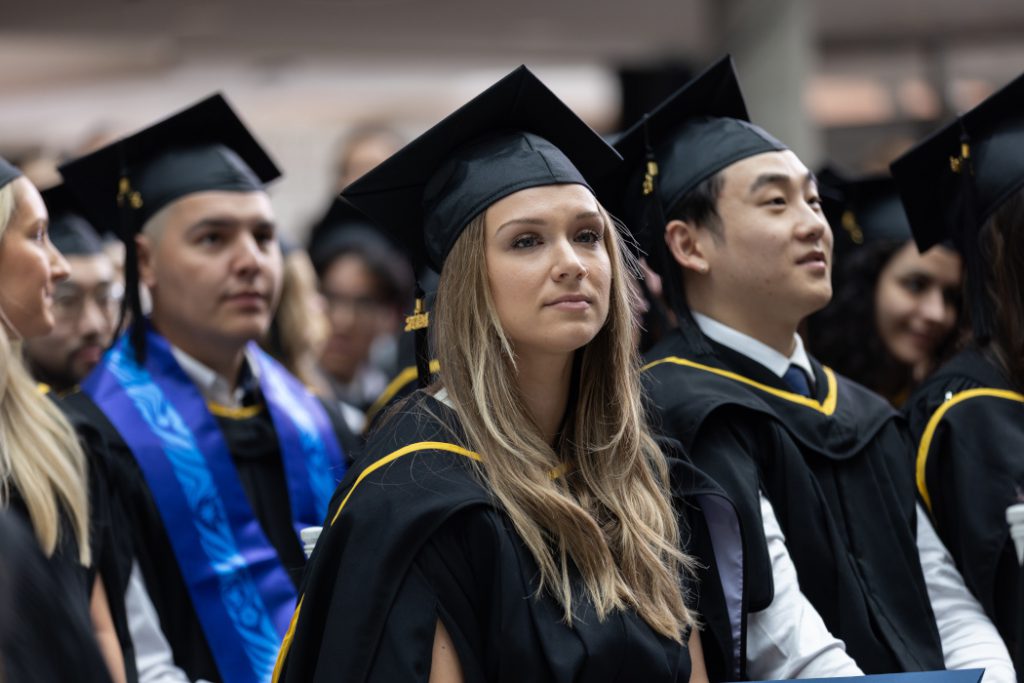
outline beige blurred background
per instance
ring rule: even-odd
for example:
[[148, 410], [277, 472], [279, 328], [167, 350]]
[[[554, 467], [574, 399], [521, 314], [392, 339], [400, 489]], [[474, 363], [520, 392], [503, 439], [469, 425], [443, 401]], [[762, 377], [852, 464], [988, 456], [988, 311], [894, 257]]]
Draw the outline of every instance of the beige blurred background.
[[53, 159], [150, 123], [216, 90], [223, 91], [283, 168], [286, 176], [271, 191], [283, 231], [299, 241], [332, 195], [338, 143], [354, 127], [373, 121], [392, 125], [407, 137], [413, 137], [519, 63], [526, 63], [598, 131], [611, 132], [623, 125], [623, 74], [660, 74], [663, 84], [696, 72], [729, 50], [736, 60], [752, 118], [795, 148], [812, 167], [830, 159], [852, 170], [874, 170], [953, 113], [965, 109], [1024, 71], [1024, 0], [668, 0], [519, 0], [510, 3], [493, 0], [109, 0], [87, 1], [23, 0], [0, 8], [0, 155], [28, 164], [40, 185], [54, 184]]

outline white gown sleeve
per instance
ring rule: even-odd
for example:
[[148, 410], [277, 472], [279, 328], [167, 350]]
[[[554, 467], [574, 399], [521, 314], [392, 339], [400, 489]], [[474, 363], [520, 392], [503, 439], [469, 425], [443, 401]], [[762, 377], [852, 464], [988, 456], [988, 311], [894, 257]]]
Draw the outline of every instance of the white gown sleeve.
[[[125, 594], [125, 602], [129, 631], [135, 649], [136, 663], [139, 683], [190, 683], [186, 673], [175, 665], [171, 649], [161, 629], [158, 616], [150, 599], [137, 563], [133, 562], [129, 584]], [[208, 683], [203, 680], [195, 683]]]
[[771, 560], [774, 585], [774, 600], [765, 610], [747, 615], [747, 643], [748, 677], [754, 680], [769, 680], [847, 676], [861, 676], [863, 672], [845, 650], [845, 644], [830, 633], [820, 616], [800, 589], [795, 569], [785, 544], [785, 539], [770, 502], [761, 494], [760, 503], [765, 536]]
[[926, 512], [918, 504], [917, 511], [917, 543], [928, 594], [937, 623], [947, 669], [986, 668], [983, 683], [1015, 683], [1017, 679], [1011, 658], [1003, 641], [976, 599], [968, 590], [948, 551], [935, 532]]

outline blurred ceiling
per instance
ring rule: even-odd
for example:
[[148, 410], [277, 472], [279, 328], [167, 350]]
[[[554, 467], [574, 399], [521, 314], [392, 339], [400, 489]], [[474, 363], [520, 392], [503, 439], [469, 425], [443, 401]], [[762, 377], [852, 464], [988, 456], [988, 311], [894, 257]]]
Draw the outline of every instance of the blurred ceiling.
[[[728, 40], [730, 10], [753, 5], [761, 14], [773, 12], [775, 0], [319, 0], [38, 0], [5, 4], [0, 19], [0, 150], [53, 152], [76, 147], [88, 136], [124, 132], [168, 113], [215, 90], [223, 90], [284, 163], [293, 182], [312, 186], [330, 157], [337, 132], [358, 121], [381, 118], [399, 122], [410, 135], [439, 118], [519, 63], [526, 62], [598, 130], [615, 125], [618, 90], [614, 67], [681, 60], [699, 67], [717, 57]], [[804, 100], [813, 120], [825, 127], [855, 126], [896, 119], [924, 120], [973, 103], [1024, 70], [1024, 0], [784, 0], [803, 4], [816, 30], [817, 61]]]

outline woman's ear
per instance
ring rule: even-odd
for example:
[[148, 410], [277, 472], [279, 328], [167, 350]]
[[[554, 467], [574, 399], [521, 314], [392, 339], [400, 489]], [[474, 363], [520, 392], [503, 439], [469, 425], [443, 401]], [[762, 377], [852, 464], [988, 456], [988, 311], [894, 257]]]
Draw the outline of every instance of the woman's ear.
[[666, 225], [665, 238], [666, 244], [674, 259], [683, 269], [702, 274], [706, 274], [710, 270], [710, 265], [706, 257], [701, 231], [691, 222], [679, 220], [672, 220]]

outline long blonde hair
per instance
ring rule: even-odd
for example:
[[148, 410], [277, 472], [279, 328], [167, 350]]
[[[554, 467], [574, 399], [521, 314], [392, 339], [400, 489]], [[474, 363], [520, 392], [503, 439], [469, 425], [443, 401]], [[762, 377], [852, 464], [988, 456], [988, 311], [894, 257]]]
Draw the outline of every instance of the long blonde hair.
[[[612, 266], [611, 298], [607, 322], [593, 340], [577, 353], [579, 368], [574, 405], [568, 406], [563, 435], [555, 449], [547, 443], [529, 413], [517, 385], [514, 351], [499, 322], [490, 292], [484, 254], [485, 222], [482, 214], [471, 222], [445, 260], [433, 315], [441, 379], [464, 429], [471, 448], [484, 455], [480, 472], [540, 568], [539, 593], [545, 591], [561, 603], [567, 624], [573, 621], [573, 591], [569, 568], [574, 564], [600, 619], [615, 609], [633, 608], [653, 629], [676, 641], [695, 620], [684, 603], [681, 581], [693, 562], [680, 551], [680, 531], [670, 499], [667, 463], [647, 427], [642, 405], [639, 364], [631, 329], [638, 294], [630, 278], [631, 254], [620, 246], [621, 239], [607, 214], [602, 210], [607, 248]], [[560, 467], [570, 468], [566, 476], [551, 476]]]
[[[21, 342], [0, 309], [0, 505], [8, 505], [12, 486], [23, 500], [39, 543], [48, 557], [55, 551], [61, 534], [60, 509], [67, 514], [78, 545], [80, 564], [89, 565], [92, 559], [89, 538], [89, 509], [86, 459], [73, 428], [53, 401], [41, 394], [25, 366], [21, 351]], [[0, 188], [0, 240], [18, 209], [14, 182]]]

